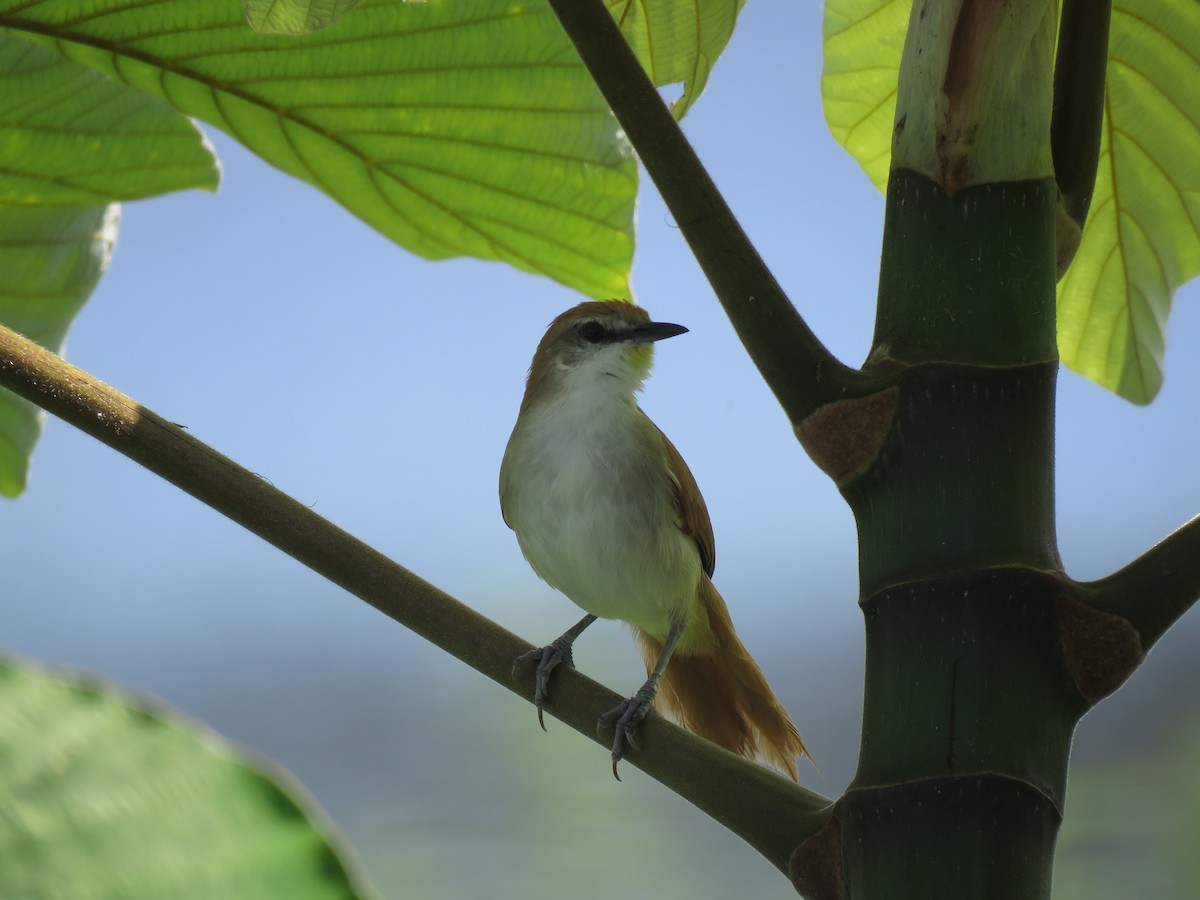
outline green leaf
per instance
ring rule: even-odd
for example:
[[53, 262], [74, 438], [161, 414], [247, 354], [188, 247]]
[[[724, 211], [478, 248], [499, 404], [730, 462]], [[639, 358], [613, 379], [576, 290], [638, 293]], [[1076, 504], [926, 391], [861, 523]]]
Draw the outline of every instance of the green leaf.
[[[1200, 82], [1200, 3], [1153, 0], [1119, 0], [1113, 5], [1102, 153], [1091, 209], [1075, 259], [1058, 288], [1058, 349], [1065, 364], [1133, 402], [1149, 403], [1161, 388], [1165, 327], [1175, 289], [1200, 273]], [[882, 190], [888, 177], [897, 77], [911, 0], [828, 0], [825, 7], [823, 95], [827, 121], [834, 135]]]
[[678, 121], [702, 93], [713, 66], [729, 41], [745, 0], [688, 0], [608, 0], [608, 5], [621, 26], [622, 31], [655, 85], [660, 87], [684, 82], [684, 94], [673, 104], [672, 111]]
[[828, 126], [836, 139], [861, 165], [879, 190], [885, 190], [889, 174], [900, 62], [913, 0], [825, 0], [823, 25], [823, 44], [824, 56], [821, 86], [824, 110]]
[[215, 190], [220, 175], [213, 152], [194, 124], [163, 101], [126, 86], [21, 38], [0, 32], [0, 203], [15, 205], [73, 205], [137, 199], [194, 187]]
[[247, 21], [255, 31], [265, 34], [273, 33], [299, 35], [327, 28], [356, 6], [361, 0], [242, 0]]
[[0, 815], [0, 897], [136, 900], [140, 898], [310, 899], [372, 896], [374, 891], [349, 868], [331, 841], [330, 828], [295, 799], [296, 789], [237, 751], [212, 732], [148, 701], [133, 698], [102, 682], [55, 674], [29, 665], [0, 661], [0, 793], [5, 799]]
[[[0, 322], [57, 353], [61, 349], [69, 323], [86, 300], [109, 263], [116, 238], [120, 208], [115, 204], [43, 207], [0, 205]], [[43, 415], [38, 408], [6, 390], [0, 388], [0, 496], [16, 497], [26, 488], [29, 457], [39, 433]]]
[[1124, 0], [1113, 5], [1104, 127], [1096, 188], [1076, 258], [1058, 288], [1059, 351], [1066, 365], [1135, 403], [1149, 403], [1161, 388], [1166, 323], [1175, 289], [1200, 273], [1200, 2], [1165, 3], [1154, 0]]
[[[69, 325], [107, 267], [117, 235], [118, 207], [109, 200], [139, 198], [190, 187], [216, 188], [219, 172], [210, 147], [193, 124], [163, 101], [130, 88], [14, 35], [0, 32], [0, 322], [59, 353]], [[16, 497], [26, 486], [29, 457], [40, 430], [42, 415], [33, 405], [0, 388], [0, 496]]]
[[365, 2], [333, 28], [300, 37], [262, 36], [248, 29], [237, 0], [50, 0], [37, 4], [0, 0], [0, 25], [48, 42], [56, 51], [174, 104], [178, 109], [221, 128], [274, 165], [323, 190], [376, 229], [417, 254], [436, 259], [466, 255], [505, 261], [524, 270], [548, 275], [593, 297], [627, 297], [638, 170], [630, 147], [548, 6], [535, 0], [432, 0], [426, 4], [383, 0]]

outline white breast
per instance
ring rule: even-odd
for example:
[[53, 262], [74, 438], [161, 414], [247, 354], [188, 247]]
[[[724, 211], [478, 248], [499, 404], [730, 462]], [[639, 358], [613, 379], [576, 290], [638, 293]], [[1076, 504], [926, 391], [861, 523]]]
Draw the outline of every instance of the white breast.
[[571, 391], [572, 403], [554, 400], [525, 411], [511, 436], [500, 474], [507, 521], [515, 531], [524, 555], [538, 574], [590, 614], [631, 622], [662, 640], [672, 620], [681, 618], [696, 603], [696, 587], [701, 571], [698, 548], [679, 528], [661, 435], [630, 398], [589, 395]]

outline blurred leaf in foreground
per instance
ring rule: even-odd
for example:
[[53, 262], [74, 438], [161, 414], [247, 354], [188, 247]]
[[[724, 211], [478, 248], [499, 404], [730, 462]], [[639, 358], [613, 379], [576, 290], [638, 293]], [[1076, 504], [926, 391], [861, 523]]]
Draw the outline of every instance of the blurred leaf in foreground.
[[271, 773], [201, 725], [102, 682], [48, 671], [25, 663], [0, 660], [0, 896], [15, 898], [190, 898], [318, 900], [375, 896], [372, 888], [349, 866], [344, 851], [333, 844], [332, 827], [294, 799], [299, 790], [280, 772]]

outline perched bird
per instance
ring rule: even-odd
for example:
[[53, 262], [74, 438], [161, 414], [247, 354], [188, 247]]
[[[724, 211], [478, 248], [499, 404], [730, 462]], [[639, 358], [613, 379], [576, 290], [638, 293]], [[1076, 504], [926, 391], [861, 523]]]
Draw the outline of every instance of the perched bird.
[[808, 754], [793, 723], [734, 631], [727, 607], [711, 581], [715, 558], [712, 525], [695, 479], [677, 450], [634, 400], [651, 368], [654, 342], [687, 332], [682, 325], [653, 322], [644, 310], [626, 301], [585, 302], [555, 318], [539, 344], [530, 368], [524, 398], [500, 468], [501, 511], [535, 573], [588, 613], [580, 622], [548, 646], [518, 659], [515, 669], [536, 668], [535, 697], [540, 722], [553, 668], [571, 663], [572, 643], [597, 618], [618, 619], [631, 625], [647, 666], [648, 679], [633, 697], [601, 717], [600, 726], [614, 725], [613, 772], [636, 728], [655, 702], [693, 732], [744, 757], [760, 758], [797, 778], [796, 756]]

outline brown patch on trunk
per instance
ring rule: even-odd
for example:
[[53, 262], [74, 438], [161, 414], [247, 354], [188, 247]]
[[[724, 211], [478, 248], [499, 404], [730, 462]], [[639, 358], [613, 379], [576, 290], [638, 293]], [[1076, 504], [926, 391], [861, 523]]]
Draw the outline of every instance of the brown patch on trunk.
[[940, 170], [940, 180], [948, 193], [953, 194], [969, 182], [972, 152], [976, 133], [983, 113], [992, 67], [990, 57], [995, 53], [995, 38], [1005, 16], [1010, 14], [1010, 3], [1006, 0], [963, 0], [952, 37], [942, 88], [947, 102], [943, 131], [937, 137], [937, 153]]
[[808, 900], [844, 900], [846, 894], [843, 864], [841, 823], [836, 810], [821, 830], [798, 846], [794, 851], [789, 862], [789, 877], [795, 890]]
[[796, 436], [814, 462], [840, 486], [864, 472], [874, 461], [892, 425], [899, 397], [899, 388], [891, 387], [870, 396], [834, 402], [819, 408], [795, 428]]
[[1073, 597], [1063, 595], [1058, 598], [1057, 607], [1060, 637], [1068, 669], [1079, 691], [1090, 704], [1095, 704], [1116, 690], [1143, 661], [1144, 655], [1140, 636], [1128, 620], [1116, 615], [1098, 610]]

